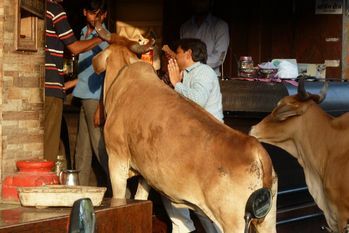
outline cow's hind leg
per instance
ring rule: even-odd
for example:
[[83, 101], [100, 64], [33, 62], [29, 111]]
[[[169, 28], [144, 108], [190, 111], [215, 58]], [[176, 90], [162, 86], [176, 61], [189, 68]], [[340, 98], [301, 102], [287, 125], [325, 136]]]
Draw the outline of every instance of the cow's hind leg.
[[149, 195], [150, 187], [148, 183], [147, 183], [143, 177], [140, 177], [138, 181], [138, 185], [136, 194], [134, 199], [139, 200], [147, 200]]
[[273, 175], [272, 194], [272, 204], [271, 208], [269, 212], [266, 216], [262, 222], [256, 224], [255, 227], [256, 228], [258, 233], [276, 233], [276, 216], [277, 200], [277, 196], [278, 180], [276, 175], [274, 171], [273, 170]]
[[113, 190], [113, 198], [118, 198], [123, 199], [126, 197], [127, 183], [129, 167], [129, 160], [118, 156], [115, 152], [112, 152], [108, 151], [109, 159], [109, 170], [112, 188]]
[[346, 225], [344, 229], [344, 233], [349, 233], [349, 218], [346, 223]]
[[348, 211], [345, 206], [338, 208], [338, 218], [337, 216], [338, 224], [338, 231], [341, 232], [345, 233], [349, 233], [349, 226]]

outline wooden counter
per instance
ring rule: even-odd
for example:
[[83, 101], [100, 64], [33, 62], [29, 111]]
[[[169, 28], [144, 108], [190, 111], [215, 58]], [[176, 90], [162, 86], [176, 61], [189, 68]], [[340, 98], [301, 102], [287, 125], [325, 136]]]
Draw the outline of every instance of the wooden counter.
[[[225, 112], [238, 113], [249, 113], [249, 116], [264, 116], [272, 111], [277, 104], [279, 100], [286, 96], [296, 94], [297, 92], [297, 86], [294, 85], [294, 82], [290, 83], [290, 81], [284, 80], [281, 82], [273, 82], [257, 80], [250, 81], [236, 78], [235, 79], [225, 80], [220, 80], [222, 96], [223, 109]], [[349, 111], [349, 82], [328, 81], [328, 88], [325, 100], [320, 105], [327, 113], [336, 116]], [[320, 81], [304, 81], [306, 91], [315, 94], [319, 94], [321, 89], [323, 88], [324, 83]]]
[[[96, 207], [94, 208], [96, 216], [97, 230], [98, 233], [152, 233], [152, 201], [121, 200], [119, 199], [105, 199], [100, 207]], [[71, 208], [49, 208], [41, 209], [26, 207], [11, 208], [13, 209], [0, 210], [0, 233], [62, 233], [67, 232], [67, 229]]]
[[288, 91], [284, 83], [272, 82], [250, 81], [243, 80], [239, 79], [233, 79], [229, 80], [220, 80], [220, 84], [222, 95], [223, 111], [236, 112], [261, 113], [267, 113], [271, 112], [281, 98], [288, 95]]

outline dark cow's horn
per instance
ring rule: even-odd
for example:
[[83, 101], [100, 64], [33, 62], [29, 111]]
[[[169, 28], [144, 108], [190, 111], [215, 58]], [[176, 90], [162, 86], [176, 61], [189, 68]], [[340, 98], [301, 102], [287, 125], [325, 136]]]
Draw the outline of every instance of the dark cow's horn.
[[155, 43], [155, 39], [151, 38], [150, 38], [147, 44], [141, 45], [139, 43], [135, 42], [130, 46], [129, 45], [129, 49], [135, 53], [140, 54], [146, 53], [147, 52], [152, 49]]
[[308, 99], [309, 99], [309, 93], [306, 92], [304, 85], [304, 76], [302, 75], [298, 77], [299, 79], [297, 93], [298, 98], [302, 101], [304, 101]]
[[304, 84], [304, 76], [302, 75], [303, 76], [299, 76], [299, 80], [297, 92], [297, 96], [300, 101], [305, 101], [311, 99], [317, 103], [320, 104], [325, 98], [327, 93], [328, 87], [328, 82], [325, 82], [319, 94], [311, 94], [307, 92], [306, 92]]

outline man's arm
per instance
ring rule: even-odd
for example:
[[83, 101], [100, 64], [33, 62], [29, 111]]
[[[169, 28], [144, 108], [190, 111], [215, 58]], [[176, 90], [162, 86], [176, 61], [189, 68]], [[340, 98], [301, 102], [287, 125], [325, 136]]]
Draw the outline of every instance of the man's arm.
[[216, 33], [213, 53], [209, 53], [208, 55], [207, 64], [213, 68], [219, 67], [219, 66], [223, 64], [228, 49], [230, 37], [229, 34], [229, 28], [226, 22], [222, 21], [216, 25]]
[[103, 41], [102, 39], [98, 37], [94, 37], [94, 38], [87, 40], [82, 40], [76, 41], [68, 45], [67, 46], [67, 47], [70, 51], [72, 54], [76, 55], [80, 53], [85, 52], [91, 49]]
[[76, 55], [82, 52], [85, 52], [91, 49], [103, 41], [102, 39], [98, 37], [90, 39], [91, 40], [78, 41], [75, 37], [72, 29], [67, 19], [67, 17], [66, 13], [61, 5], [57, 4], [51, 4], [49, 5], [50, 9], [49, 8], [47, 12], [52, 18], [52, 24], [53, 22], [55, 32], [65, 46], [69, 49], [72, 54]]
[[63, 86], [64, 90], [68, 90], [76, 86], [76, 85], [78, 81], [78, 79], [75, 79], [68, 81], [64, 83], [64, 88]]
[[186, 87], [181, 81], [184, 73], [180, 73], [177, 63], [175, 59], [171, 59], [169, 62], [168, 67], [170, 80], [174, 87], [175, 91], [188, 98], [195, 102], [201, 106], [204, 107], [208, 100], [210, 92], [212, 88], [212, 80], [206, 75], [213, 75], [215, 79], [216, 76], [213, 70], [207, 66], [209, 70], [205, 67], [201, 67], [200, 70], [197, 70], [195, 76], [190, 77], [191, 81], [191, 87]]
[[[208, 100], [212, 86], [212, 82], [206, 77], [204, 77], [204, 74], [199, 74], [201, 75], [194, 77], [190, 77], [193, 78], [192, 82], [191, 87], [188, 87], [183, 84], [184, 83], [178, 82], [174, 88], [176, 92], [177, 92], [193, 101], [202, 107], [204, 107], [206, 104]], [[214, 71], [212, 75], [215, 75]]]

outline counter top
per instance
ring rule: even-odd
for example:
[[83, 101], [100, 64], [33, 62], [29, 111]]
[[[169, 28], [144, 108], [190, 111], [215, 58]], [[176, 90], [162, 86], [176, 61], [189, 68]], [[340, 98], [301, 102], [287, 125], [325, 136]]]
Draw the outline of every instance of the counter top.
[[[142, 233], [151, 232], [152, 218], [152, 205], [151, 201], [144, 201], [117, 199], [104, 199], [100, 207], [94, 207], [95, 214], [96, 214], [97, 232], [106, 233], [110, 232], [117, 233], [123, 233], [127, 232]], [[40, 209], [32, 207], [23, 207], [19, 206], [14, 208], [0, 210], [0, 233], [15, 233], [19, 232], [42, 233], [66, 232], [68, 224], [71, 208], [48, 208]]]
[[221, 80], [220, 82], [222, 95], [223, 109], [224, 111], [241, 112], [263, 112], [267, 113], [272, 111], [278, 101], [283, 97], [288, 95], [287, 89], [283, 83], [271, 82], [249, 81], [242, 80], [238, 79], [232, 79], [230, 80]]
[[[266, 82], [255, 80], [257, 81], [248, 81], [241, 79], [230, 79], [228, 80], [220, 80], [221, 90], [222, 94], [223, 110], [226, 112], [231, 112], [258, 113], [262, 113], [266, 114], [271, 112], [277, 104], [279, 100], [286, 96], [296, 94], [297, 92], [297, 87], [287, 82]], [[338, 115], [349, 111], [349, 83], [347, 82], [330, 81], [326, 98], [320, 105], [325, 111], [333, 115]], [[305, 81], [305, 88], [309, 93], [318, 94], [323, 86], [324, 83], [319, 81]]]

